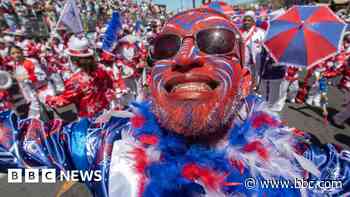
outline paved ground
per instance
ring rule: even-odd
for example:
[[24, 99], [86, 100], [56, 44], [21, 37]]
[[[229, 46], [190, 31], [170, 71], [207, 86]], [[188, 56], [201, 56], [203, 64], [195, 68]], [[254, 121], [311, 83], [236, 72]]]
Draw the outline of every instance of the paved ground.
[[[293, 104], [287, 104], [282, 114], [281, 114], [284, 121], [289, 125], [311, 133], [317, 137], [322, 143], [336, 143], [344, 145], [344, 147], [350, 149], [350, 122], [346, 125], [346, 129], [342, 130], [336, 128], [330, 124], [325, 125], [323, 119], [321, 109], [307, 107], [303, 105]], [[7, 184], [7, 176], [4, 177], [0, 179], [0, 196], [19, 197], [25, 196], [26, 197], [55, 197], [63, 184]], [[330, 88], [329, 93], [329, 110], [330, 116], [334, 115], [337, 111], [341, 109], [342, 94], [336, 88]], [[87, 197], [91, 196], [86, 188], [81, 184], [75, 184], [70, 190], [62, 195], [60, 196], [69, 197]]]
[[[285, 120], [289, 126], [298, 128], [304, 131], [311, 133], [319, 139], [321, 143], [334, 143], [343, 145], [345, 148], [350, 149], [350, 121], [349, 119], [345, 125], [347, 127], [344, 129], [339, 129], [333, 126], [331, 123], [325, 124], [321, 109], [319, 108], [311, 107], [303, 105], [295, 104], [287, 104], [284, 109], [282, 115], [283, 120]], [[328, 120], [342, 108], [342, 104], [343, 96], [340, 91], [335, 88], [331, 87], [328, 94], [329, 100], [329, 106], [328, 108], [329, 116]]]

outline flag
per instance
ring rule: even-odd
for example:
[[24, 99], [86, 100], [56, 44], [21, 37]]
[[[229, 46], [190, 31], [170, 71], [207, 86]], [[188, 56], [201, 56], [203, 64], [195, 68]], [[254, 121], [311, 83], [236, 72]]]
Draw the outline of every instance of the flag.
[[147, 82], [147, 77], [146, 68], [143, 68], [142, 75], [142, 85], [144, 86], [148, 85]]
[[60, 17], [58, 24], [61, 22], [65, 24], [72, 32], [76, 33], [80, 33], [84, 31], [78, 8], [75, 0], [67, 0]]
[[139, 20], [137, 20], [135, 26], [135, 32], [136, 36], [140, 37], [142, 32], [141, 30], [142, 22]]
[[102, 47], [102, 49], [111, 52], [112, 50], [112, 48], [114, 43], [118, 38], [118, 34], [122, 26], [120, 14], [117, 12], [113, 12], [112, 17], [108, 24], [107, 29], [104, 35]]

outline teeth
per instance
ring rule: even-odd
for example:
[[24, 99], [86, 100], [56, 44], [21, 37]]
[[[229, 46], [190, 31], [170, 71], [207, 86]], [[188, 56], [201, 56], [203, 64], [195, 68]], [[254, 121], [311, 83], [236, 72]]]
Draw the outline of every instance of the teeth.
[[204, 91], [211, 91], [211, 89], [206, 83], [196, 82], [191, 82], [189, 83], [185, 83], [176, 85], [172, 90], [172, 92], [179, 91], [179, 90], [184, 91], [195, 91], [199, 92]]

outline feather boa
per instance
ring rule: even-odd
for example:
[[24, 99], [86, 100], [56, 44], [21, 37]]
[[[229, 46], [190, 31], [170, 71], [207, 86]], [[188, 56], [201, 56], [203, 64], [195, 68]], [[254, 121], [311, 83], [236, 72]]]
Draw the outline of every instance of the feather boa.
[[260, 188], [248, 189], [243, 185], [246, 179], [253, 177], [257, 180], [289, 180], [294, 182], [295, 178], [302, 178], [309, 173], [319, 177], [320, 172], [314, 164], [302, 156], [302, 151], [298, 150], [300, 144], [300, 133], [295, 134], [292, 129], [284, 127], [275, 114], [268, 113], [264, 104], [255, 97], [248, 97], [245, 104], [241, 109], [232, 127], [229, 132], [228, 137], [215, 147], [211, 147], [201, 144], [188, 144], [183, 137], [167, 131], [160, 127], [154, 115], [150, 110], [150, 103], [134, 103], [133, 105], [136, 110], [136, 114], [131, 120], [131, 132], [124, 133], [123, 140], [128, 146], [127, 153], [133, 162], [132, 168], [139, 176], [138, 181], [139, 187], [138, 196], [152, 197], [171, 196], [233, 196], [237, 195], [254, 196], [299, 196], [305, 192], [298, 189], [266, 189]]

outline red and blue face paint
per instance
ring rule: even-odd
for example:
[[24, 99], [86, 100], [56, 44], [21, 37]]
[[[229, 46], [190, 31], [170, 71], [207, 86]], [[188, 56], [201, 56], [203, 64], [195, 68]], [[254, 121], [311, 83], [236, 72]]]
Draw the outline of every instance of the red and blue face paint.
[[151, 52], [151, 56], [154, 60], [154, 67], [152, 73], [152, 79], [151, 88], [154, 99], [154, 110], [159, 120], [165, 128], [186, 136], [201, 136], [210, 134], [222, 130], [228, 124], [238, 97], [240, 93], [239, 88], [242, 77], [242, 69], [239, 63], [240, 52], [239, 35], [238, 31], [234, 24], [225, 16], [212, 10], [206, 9], [196, 9], [177, 15], [170, 19], [159, 36], [155, 41]]

